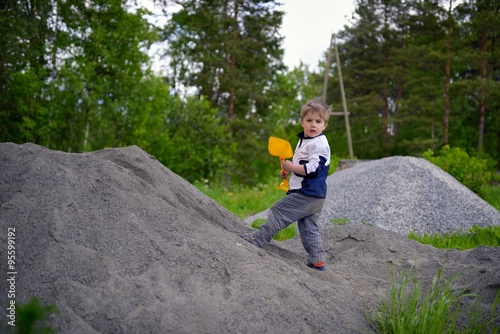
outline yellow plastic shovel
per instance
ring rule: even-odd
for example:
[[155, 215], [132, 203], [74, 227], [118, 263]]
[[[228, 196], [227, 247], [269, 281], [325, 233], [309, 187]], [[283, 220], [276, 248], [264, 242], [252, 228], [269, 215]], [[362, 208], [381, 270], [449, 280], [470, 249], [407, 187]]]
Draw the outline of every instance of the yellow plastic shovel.
[[[287, 140], [272, 136], [269, 138], [268, 147], [269, 153], [273, 156], [277, 156], [280, 160], [280, 164], [285, 158], [289, 158], [293, 157], [293, 151], [290, 142]], [[282, 183], [279, 185], [279, 189], [286, 191], [289, 191], [288, 179], [284, 179]], [[283, 170], [282, 168], [282, 172], [286, 172]]]

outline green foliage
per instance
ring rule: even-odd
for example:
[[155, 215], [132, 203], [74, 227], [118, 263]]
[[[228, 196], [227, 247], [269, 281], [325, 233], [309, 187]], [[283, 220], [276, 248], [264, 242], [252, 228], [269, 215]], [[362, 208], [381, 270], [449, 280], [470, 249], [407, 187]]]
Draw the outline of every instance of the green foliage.
[[[285, 69], [282, 61], [283, 51], [281, 44], [282, 38], [276, 32], [281, 24], [284, 13], [277, 9], [278, 5], [275, 1], [259, 0], [226, 1], [216, 0], [188, 0], [179, 2], [180, 8], [174, 13], [163, 31], [163, 35], [169, 44], [169, 48], [165, 50], [170, 59], [169, 79], [173, 87], [190, 87], [196, 97], [205, 97], [218, 111], [220, 120], [227, 126], [229, 146], [236, 147], [230, 156], [232, 161], [229, 167], [225, 169], [225, 185], [230, 186], [228, 180], [248, 184], [248, 175], [263, 177], [267, 168], [262, 169], [261, 159], [269, 135], [274, 124], [267, 120], [275, 95], [266, 93], [273, 85], [281, 71]], [[294, 118], [298, 117], [297, 110]]]
[[16, 307], [16, 322], [15, 333], [22, 334], [51, 334], [56, 332], [52, 329], [44, 324], [48, 316], [54, 313], [57, 314], [58, 310], [56, 306], [52, 304], [44, 305], [40, 302], [38, 298], [33, 297], [26, 303]]
[[498, 173], [492, 173], [492, 180], [494, 184], [500, 185], [500, 173], [496, 172]]
[[339, 165], [339, 163], [341, 159], [340, 157], [334, 154], [332, 154], [330, 158], [330, 164], [329, 175], [333, 174], [336, 170]]
[[191, 182], [199, 181], [207, 179], [212, 184], [222, 184], [227, 173], [234, 163], [234, 156], [237, 146], [230, 143], [227, 128], [218, 116], [218, 111], [211, 106], [209, 102], [203, 99], [188, 98], [184, 101], [177, 99], [172, 101], [164, 116], [165, 122], [162, 127], [158, 141], [152, 154], [167, 167]]
[[[96, 2], [58, 2], [42, 0], [34, 6], [26, 6], [13, 1], [0, 11], [0, 34], [9, 37], [0, 52], [0, 122], [2, 126], [0, 141], [12, 141], [17, 143], [32, 142], [55, 149], [73, 152], [79, 152], [111, 147], [124, 146], [128, 139], [134, 141], [133, 133], [145, 105], [136, 102], [145, 101], [146, 106], [153, 96], [143, 95], [149, 77], [147, 49], [157, 37], [156, 32], [150, 28], [143, 10], [129, 11], [126, 0], [108, 0]], [[15, 33], [7, 33], [14, 28]], [[163, 98], [164, 94], [153, 98]]]
[[470, 157], [465, 150], [457, 147], [452, 148], [447, 144], [440, 149], [437, 154], [429, 149], [423, 154], [424, 158], [436, 165], [454, 177], [460, 182], [472, 191], [479, 195], [481, 195], [491, 179], [491, 174], [487, 169], [486, 160]]
[[[391, 285], [389, 299], [380, 302], [375, 311], [365, 315], [370, 323], [377, 333], [407, 334], [434, 333], [499, 333], [500, 326], [495, 326], [495, 321], [500, 318], [495, 311], [498, 305], [500, 297], [500, 292], [498, 292], [494, 302], [489, 316], [484, 317], [479, 305], [479, 298], [475, 295], [468, 294], [463, 290], [456, 290], [452, 287], [456, 276], [444, 280], [441, 267], [429, 287], [425, 288], [421, 281], [413, 277], [411, 273], [400, 272]], [[469, 321], [465, 329], [460, 328], [458, 322], [463, 317]], [[464, 307], [463, 302], [467, 299], [472, 300], [468, 307]]]
[[495, 226], [479, 227], [475, 224], [465, 232], [461, 231], [444, 233], [443, 234], [437, 233], [428, 235], [428, 234], [419, 235], [413, 232], [408, 235], [408, 238], [412, 239], [424, 244], [429, 244], [437, 248], [454, 249], [458, 248], [462, 250], [474, 248], [480, 246], [500, 246], [500, 226], [496, 225]]
[[[279, 231], [273, 238], [273, 239], [278, 241], [282, 241], [293, 238], [297, 235], [297, 223], [292, 223], [292, 224], [288, 226], [284, 229]], [[250, 225], [255, 229], [257, 229], [267, 221], [264, 219], [257, 219]]]

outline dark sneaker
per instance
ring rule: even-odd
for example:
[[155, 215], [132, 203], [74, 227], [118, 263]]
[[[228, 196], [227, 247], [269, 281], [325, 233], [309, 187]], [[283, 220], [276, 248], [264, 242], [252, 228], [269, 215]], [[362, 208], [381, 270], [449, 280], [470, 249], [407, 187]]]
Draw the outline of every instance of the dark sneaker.
[[250, 243], [259, 248], [262, 248], [256, 240], [256, 239], [251, 236], [251, 235], [237, 235], [241, 238]]
[[321, 271], [325, 271], [325, 267], [323, 263], [323, 265], [315, 265], [311, 263], [307, 263], [307, 266], [310, 268], [317, 269], [315, 270]]

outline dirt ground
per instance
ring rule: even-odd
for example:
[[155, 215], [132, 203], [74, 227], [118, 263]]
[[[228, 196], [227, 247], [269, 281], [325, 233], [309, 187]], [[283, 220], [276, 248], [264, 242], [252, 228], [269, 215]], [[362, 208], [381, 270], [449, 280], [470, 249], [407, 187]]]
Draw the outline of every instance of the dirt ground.
[[[394, 232], [362, 224], [332, 226], [322, 231], [328, 256], [326, 272], [319, 272], [304, 266], [305, 254], [298, 238], [259, 249], [241, 240], [235, 234], [249, 231], [248, 225], [209, 198], [136, 146], [120, 149], [110, 149], [84, 154], [65, 153], [30, 144], [0, 143], [0, 215], [1, 269], [4, 275], [15, 270], [15, 297], [2, 293], [0, 299], [3, 311], [0, 329], [10, 329], [7, 306], [13, 301], [20, 305], [35, 295], [44, 303], [54, 303], [60, 312], [49, 317], [49, 324], [59, 333], [339, 333], [363, 333], [371, 331], [364, 315], [388, 295], [390, 284], [399, 272], [413, 270], [413, 275], [429, 283], [441, 267], [446, 278], [459, 274], [454, 283], [455, 288], [478, 294], [482, 297], [482, 305], [488, 310], [500, 285], [500, 248], [482, 247], [470, 251], [442, 250], [420, 244]], [[15, 230], [15, 268], [7, 268], [8, 230]], [[2, 279], [0, 285], [2, 292], [13, 288], [9, 281]]]

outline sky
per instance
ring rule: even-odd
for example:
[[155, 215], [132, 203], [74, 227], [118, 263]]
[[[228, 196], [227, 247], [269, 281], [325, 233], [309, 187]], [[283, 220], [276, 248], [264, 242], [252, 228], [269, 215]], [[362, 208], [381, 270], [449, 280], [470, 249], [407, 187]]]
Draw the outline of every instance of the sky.
[[355, 7], [353, 1], [355, 0], [281, 0], [282, 6], [278, 7], [286, 13], [283, 20], [282, 28], [280, 32], [284, 37], [284, 63], [291, 69], [299, 65], [301, 60], [305, 64], [309, 65], [310, 70], [315, 71], [319, 60], [323, 58], [323, 53], [329, 48], [332, 33], [338, 33], [346, 25], [351, 17]]

